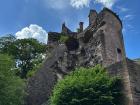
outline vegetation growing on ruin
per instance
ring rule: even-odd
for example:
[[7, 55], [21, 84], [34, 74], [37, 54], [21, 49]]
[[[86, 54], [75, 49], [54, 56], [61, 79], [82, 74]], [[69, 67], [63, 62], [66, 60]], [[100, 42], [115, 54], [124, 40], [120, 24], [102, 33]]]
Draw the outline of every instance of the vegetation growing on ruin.
[[45, 55], [40, 55], [35, 59], [32, 61], [34, 65], [32, 69], [27, 72], [27, 78], [30, 77], [34, 76], [37, 71], [41, 68], [43, 64], [44, 58], [41, 57], [44, 56], [45, 57], [47, 55], [43, 54]]
[[62, 34], [60, 37], [59, 41], [62, 43], [65, 43], [69, 38], [69, 36], [67, 35]]
[[69, 75], [64, 78], [64, 79], [59, 81], [55, 87], [53, 91], [53, 95], [51, 97], [51, 105], [94, 105], [121, 105], [119, 101], [122, 95], [121, 90], [121, 82], [120, 78], [116, 77], [110, 77], [105, 70], [105, 69], [98, 65], [99, 66], [97, 66], [93, 68], [79, 68], [77, 69]]

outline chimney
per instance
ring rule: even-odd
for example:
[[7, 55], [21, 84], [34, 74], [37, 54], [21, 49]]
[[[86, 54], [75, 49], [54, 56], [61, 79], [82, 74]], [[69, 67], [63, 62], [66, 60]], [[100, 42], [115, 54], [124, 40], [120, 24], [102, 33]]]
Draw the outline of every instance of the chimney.
[[81, 22], [79, 24], [79, 32], [83, 32], [83, 24], [85, 23]]
[[90, 10], [89, 17], [88, 15], [89, 19], [89, 26], [93, 24], [95, 22], [97, 15], [97, 14], [96, 10]]

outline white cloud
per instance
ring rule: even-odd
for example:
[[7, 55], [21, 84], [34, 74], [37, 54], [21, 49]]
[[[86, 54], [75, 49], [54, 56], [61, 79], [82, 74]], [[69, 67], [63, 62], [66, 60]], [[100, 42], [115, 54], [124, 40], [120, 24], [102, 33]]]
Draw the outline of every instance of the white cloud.
[[106, 7], [111, 8], [113, 8], [111, 7], [115, 4], [116, 0], [70, 0], [70, 3], [73, 7], [78, 8], [89, 7], [90, 3], [94, 1], [94, 3], [98, 3], [101, 4]]
[[85, 7], [89, 7], [90, 5], [90, 3], [97, 3], [101, 4], [106, 7], [111, 8], [112, 8], [112, 7], [115, 3], [117, 0], [42, 0], [45, 2], [43, 2], [47, 8], [58, 9], [64, 10], [65, 9], [70, 7], [68, 6], [72, 6], [74, 8], [79, 9]]
[[111, 7], [115, 4], [116, 0], [95, 0], [95, 3], [99, 3], [106, 7], [111, 8], [113, 8]]
[[38, 40], [38, 41], [43, 43], [47, 43], [48, 37], [48, 33], [41, 27], [35, 24], [32, 24], [28, 27], [23, 28], [21, 31], [19, 31], [15, 34], [18, 40], [19, 39], [30, 38], [34, 38]]
[[88, 7], [90, 3], [91, 0], [70, 0], [70, 3], [72, 7], [79, 8]]

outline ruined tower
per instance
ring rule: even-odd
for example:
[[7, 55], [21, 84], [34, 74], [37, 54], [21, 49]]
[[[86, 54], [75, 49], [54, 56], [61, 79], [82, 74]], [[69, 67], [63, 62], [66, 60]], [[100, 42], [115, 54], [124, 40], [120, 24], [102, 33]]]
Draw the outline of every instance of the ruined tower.
[[104, 66], [108, 66], [112, 64], [114, 64], [118, 62], [123, 61], [123, 60], [126, 56], [124, 46], [124, 44], [122, 32], [122, 23], [118, 16], [110, 10], [106, 8], [105, 8], [99, 13], [98, 18], [99, 16], [98, 23], [99, 27], [97, 32], [101, 31], [102, 35], [101, 35], [103, 42], [102, 40], [103, 46], [103, 64]]

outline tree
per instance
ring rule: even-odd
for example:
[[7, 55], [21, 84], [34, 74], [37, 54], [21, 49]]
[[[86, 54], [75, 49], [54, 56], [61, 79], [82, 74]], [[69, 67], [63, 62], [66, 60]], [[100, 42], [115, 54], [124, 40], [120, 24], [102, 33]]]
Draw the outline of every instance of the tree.
[[2, 53], [6, 53], [13, 56], [16, 61], [17, 65], [17, 66], [20, 70], [20, 72], [18, 73], [21, 77], [22, 78], [26, 78], [26, 76], [28, 72], [28, 71], [32, 70], [34, 66], [36, 66], [37, 61], [36, 64], [34, 61], [41, 58], [37, 58], [44, 55], [46, 51], [46, 45], [38, 42], [36, 39], [19, 39], [9, 44], [2, 48]]
[[16, 39], [13, 35], [9, 34], [7, 35], [6, 35], [2, 37], [0, 37], [0, 53], [3, 47], [4, 48], [5, 46], [5, 48], [11, 43], [15, 41]]
[[121, 105], [119, 102], [121, 95], [122, 97], [121, 90], [121, 86], [120, 79], [117, 77], [110, 77], [105, 70], [105, 69], [99, 66], [94, 67], [96, 68], [80, 68], [73, 72], [62, 80], [58, 81], [53, 91], [53, 93], [50, 100], [51, 104], [52, 105]]
[[24, 89], [25, 86], [24, 81], [19, 78], [20, 77], [15, 76], [15, 75], [12, 69], [14, 67], [14, 63], [12, 59], [10, 59], [12, 58], [8, 56], [3, 54], [0, 54], [0, 105], [23, 105], [24, 101], [23, 100], [25, 94]]

